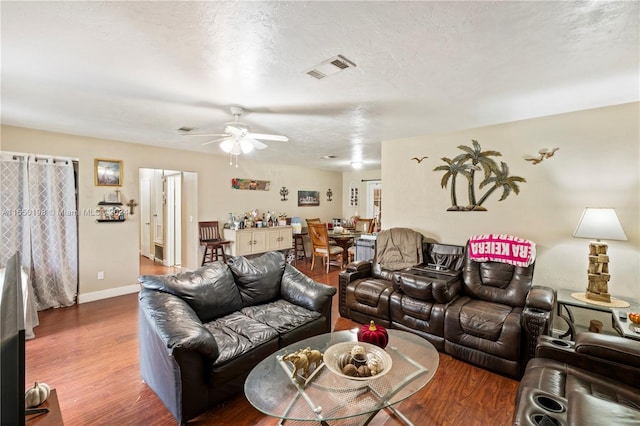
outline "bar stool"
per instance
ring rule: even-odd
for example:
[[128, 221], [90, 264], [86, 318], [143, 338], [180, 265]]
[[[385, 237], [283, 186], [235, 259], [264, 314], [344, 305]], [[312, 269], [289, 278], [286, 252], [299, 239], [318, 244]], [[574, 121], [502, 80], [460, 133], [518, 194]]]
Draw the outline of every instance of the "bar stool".
[[308, 234], [306, 233], [300, 233], [296, 234], [293, 234], [294, 259], [294, 261], [297, 264], [298, 259], [304, 259], [306, 263], [307, 259], [303, 236]]
[[208, 221], [206, 222], [199, 222], [199, 235], [200, 245], [204, 247], [204, 251], [201, 266], [203, 266], [207, 263], [217, 261], [220, 255], [226, 264], [226, 256], [224, 246], [230, 244], [232, 241], [223, 240], [218, 227], [218, 221]]

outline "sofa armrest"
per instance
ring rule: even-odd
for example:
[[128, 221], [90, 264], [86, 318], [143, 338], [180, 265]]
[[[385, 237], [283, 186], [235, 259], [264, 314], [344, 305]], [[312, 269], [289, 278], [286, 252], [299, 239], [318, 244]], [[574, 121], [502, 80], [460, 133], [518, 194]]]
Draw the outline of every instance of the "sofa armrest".
[[551, 334], [553, 315], [555, 310], [556, 298], [555, 291], [549, 287], [539, 286], [532, 286], [526, 298], [524, 307], [521, 318], [521, 325], [524, 331], [523, 337], [522, 360], [522, 366], [525, 367], [528, 360], [536, 356], [536, 349], [539, 336]]
[[640, 345], [632, 340], [623, 338], [618, 336], [607, 335], [596, 333], [580, 333], [576, 336], [575, 343], [575, 352], [581, 354], [596, 358], [607, 360], [608, 362], [619, 363], [640, 369]]
[[142, 289], [139, 295], [140, 315], [146, 316], [147, 320], [153, 327], [157, 335], [164, 343], [167, 350], [167, 355], [173, 356], [175, 351], [196, 351], [213, 361], [218, 357], [219, 351], [214, 337], [204, 326], [192, 308], [182, 299], [174, 295], [164, 292], [146, 289]]
[[346, 289], [348, 284], [358, 279], [372, 277], [373, 267], [372, 261], [357, 261], [348, 264], [345, 270], [341, 271], [339, 274], [339, 289], [338, 293], [339, 301], [339, 312], [341, 316], [348, 317], [346, 298]]
[[531, 288], [525, 300], [525, 308], [536, 309], [546, 312], [553, 312], [555, 308], [556, 298], [555, 290], [549, 287], [533, 285]]
[[289, 302], [313, 311], [319, 312], [330, 317], [330, 312], [327, 312], [327, 306], [330, 309], [332, 297], [336, 292], [335, 288], [315, 281], [303, 274], [292, 266], [287, 264], [281, 280], [281, 296]]
[[536, 357], [551, 359], [584, 370], [607, 377], [635, 387], [640, 383], [640, 354], [637, 342], [620, 336], [606, 335], [588, 332], [577, 334], [575, 342], [558, 339], [548, 336], [540, 336], [536, 351]]

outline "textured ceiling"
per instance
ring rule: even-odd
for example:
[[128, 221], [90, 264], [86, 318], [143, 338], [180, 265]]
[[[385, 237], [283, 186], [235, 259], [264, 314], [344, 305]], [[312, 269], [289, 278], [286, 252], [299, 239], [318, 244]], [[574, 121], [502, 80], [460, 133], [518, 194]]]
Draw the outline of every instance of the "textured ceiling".
[[[242, 118], [253, 132], [284, 134], [290, 142], [267, 142], [270, 148], [248, 154], [252, 159], [344, 171], [352, 161], [362, 160], [367, 168], [380, 168], [380, 141], [448, 131], [640, 100], [639, 1], [415, 2], [22, 2], [1, 1], [1, 117], [5, 124], [224, 155], [217, 144], [201, 145], [212, 137], [180, 136], [176, 129], [184, 126], [219, 133], [232, 118], [228, 107], [240, 104], [246, 111]], [[304, 73], [317, 64], [340, 53], [358, 65], [319, 81]], [[332, 160], [319, 158], [335, 154]]]

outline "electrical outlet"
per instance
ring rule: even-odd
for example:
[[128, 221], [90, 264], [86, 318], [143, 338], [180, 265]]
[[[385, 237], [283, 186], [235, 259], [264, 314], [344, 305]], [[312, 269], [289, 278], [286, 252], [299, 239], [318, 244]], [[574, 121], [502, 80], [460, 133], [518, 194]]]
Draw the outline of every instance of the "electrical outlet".
[[99, 271], [97, 274], [97, 278], [100, 280], [104, 279], [104, 273], [103, 271]]

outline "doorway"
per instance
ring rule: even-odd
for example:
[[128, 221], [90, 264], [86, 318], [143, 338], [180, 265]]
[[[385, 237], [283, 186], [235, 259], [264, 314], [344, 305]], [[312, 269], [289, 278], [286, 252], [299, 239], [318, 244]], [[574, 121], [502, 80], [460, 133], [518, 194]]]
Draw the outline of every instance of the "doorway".
[[365, 217], [374, 218], [375, 226], [376, 231], [381, 229], [381, 216], [382, 194], [382, 184], [381, 180], [377, 180], [373, 181], [367, 181], [367, 208], [366, 206], [367, 216]]
[[179, 270], [194, 269], [198, 266], [197, 260], [198, 254], [197, 223], [194, 219], [197, 212], [197, 173], [184, 171], [141, 168], [139, 172], [140, 200], [140, 242], [141, 272], [145, 263], [143, 257], [165, 267]]

